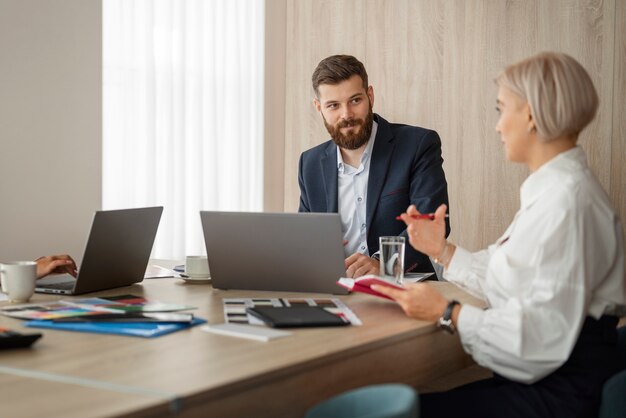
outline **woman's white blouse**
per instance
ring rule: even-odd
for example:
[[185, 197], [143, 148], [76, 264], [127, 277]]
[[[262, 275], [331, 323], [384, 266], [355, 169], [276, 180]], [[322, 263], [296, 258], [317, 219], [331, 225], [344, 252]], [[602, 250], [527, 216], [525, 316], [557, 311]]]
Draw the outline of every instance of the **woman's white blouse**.
[[480, 364], [506, 377], [519, 382], [532, 383], [553, 372], [567, 360], [576, 342], [586, 316], [598, 318], [605, 313], [611, 314], [626, 303], [624, 267], [624, 243], [623, 230], [606, 194], [587, 165], [585, 151], [577, 147], [557, 156], [529, 176], [521, 186], [521, 206], [513, 221], [501, 238], [486, 250], [473, 253], [458, 247], [444, 274], [445, 278], [486, 301], [490, 309], [482, 310], [469, 305], [462, 306], [457, 326], [464, 349]]

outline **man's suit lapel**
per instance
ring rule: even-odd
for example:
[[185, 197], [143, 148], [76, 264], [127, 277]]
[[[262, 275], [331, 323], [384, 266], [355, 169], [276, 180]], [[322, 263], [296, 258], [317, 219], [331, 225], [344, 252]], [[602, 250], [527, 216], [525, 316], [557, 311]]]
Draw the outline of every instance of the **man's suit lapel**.
[[335, 144], [331, 142], [327, 148], [325, 154], [320, 161], [326, 194], [327, 212], [338, 212], [338, 183], [337, 160], [337, 148]]
[[378, 128], [371, 158], [368, 182], [366, 212], [366, 218], [367, 230], [369, 231], [372, 220], [378, 205], [389, 167], [392, 153], [394, 148], [393, 135], [389, 123], [381, 117], [376, 114], [376, 121], [378, 124]]

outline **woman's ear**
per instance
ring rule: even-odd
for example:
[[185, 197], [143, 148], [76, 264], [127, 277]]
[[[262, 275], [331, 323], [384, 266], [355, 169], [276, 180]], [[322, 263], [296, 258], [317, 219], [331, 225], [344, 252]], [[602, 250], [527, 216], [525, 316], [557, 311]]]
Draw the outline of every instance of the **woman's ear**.
[[524, 112], [527, 113], [528, 123], [528, 132], [531, 133], [536, 131], [536, 127], [534, 119], [532, 110], [528, 101], [525, 105]]

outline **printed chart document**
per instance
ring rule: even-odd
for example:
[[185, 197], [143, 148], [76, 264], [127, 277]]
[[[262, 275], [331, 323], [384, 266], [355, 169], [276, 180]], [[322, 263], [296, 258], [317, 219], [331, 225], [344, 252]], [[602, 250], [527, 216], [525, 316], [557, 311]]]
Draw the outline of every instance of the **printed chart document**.
[[334, 314], [343, 318], [352, 325], [358, 326], [362, 325], [362, 322], [347, 305], [337, 298], [224, 298], [223, 303], [225, 322], [237, 324], [265, 325], [262, 321], [246, 312], [246, 308], [265, 307], [319, 306]]
[[406, 283], [414, 283], [422, 281], [434, 275], [435, 273], [430, 272], [432, 273], [406, 273], [405, 272], [403, 281]]
[[390, 299], [389, 297], [378, 292], [372, 289], [370, 285], [379, 285], [391, 287], [400, 290], [407, 290], [403, 287], [395, 283], [395, 282], [379, 276], [373, 275], [367, 275], [355, 279], [347, 278], [340, 278], [337, 282], [337, 284], [353, 292], [359, 292], [368, 294], [383, 298]]
[[85, 298], [30, 304], [4, 306], [0, 308], [0, 314], [21, 319], [31, 319], [24, 326], [28, 327], [43, 328], [58, 330], [99, 333], [152, 338], [189, 328], [207, 322], [202, 318], [194, 318], [192, 314], [172, 313], [178, 311], [196, 309], [191, 306], [160, 302], [146, 299], [141, 296], [127, 294], [114, 296]]
[[83, 298], [50, 302], [15, 305], [8, 305], [0, 308], [0, 314], [21, 319], [51, 320], [60, 318], [96, 315], [107, 313], [113, 314], [159, 312], [170, 312], [195, 309], [195, 307], [186, 305], [167, 303], [146, 299], [140, 296], [130, 295], [123, 295], [119, 296]]

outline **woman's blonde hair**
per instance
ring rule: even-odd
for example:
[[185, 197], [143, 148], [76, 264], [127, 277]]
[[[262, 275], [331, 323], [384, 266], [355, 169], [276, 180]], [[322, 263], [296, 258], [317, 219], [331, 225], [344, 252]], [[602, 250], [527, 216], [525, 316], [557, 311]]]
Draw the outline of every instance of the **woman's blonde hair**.
[[590, 76], [580, 63], [570, 56], [562, 53], [544, 52], [507, 67], [498, 75], [495, 81], [500, 87], [506, 87], [529, 103], [539, 137], [546, 141], [562, 136], [575, 137], [594, 119], [598, 107], [599, 99]]

